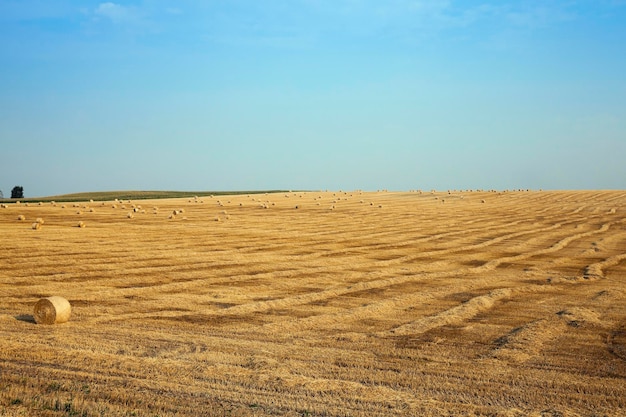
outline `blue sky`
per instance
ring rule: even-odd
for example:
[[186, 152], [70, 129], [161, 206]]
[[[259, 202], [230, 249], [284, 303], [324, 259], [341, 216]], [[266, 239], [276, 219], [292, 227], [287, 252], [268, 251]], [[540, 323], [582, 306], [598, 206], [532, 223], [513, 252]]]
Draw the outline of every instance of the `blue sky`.
[[351, 0], [184, 1], [148, 0], [110, 2], [58, 0], [0, 0], [0, 189], [7, 196], [14, 185], [22, 185], [27, 197], [86, 191], [117, 190], [391, 189], [626, 189], [626, 0], [539, 1]]

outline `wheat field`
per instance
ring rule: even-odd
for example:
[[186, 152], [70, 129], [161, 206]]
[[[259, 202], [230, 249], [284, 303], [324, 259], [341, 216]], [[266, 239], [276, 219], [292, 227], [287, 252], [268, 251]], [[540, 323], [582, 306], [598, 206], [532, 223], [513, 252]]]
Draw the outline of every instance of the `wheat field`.
[[[626, 191], [516, 191], [386, 192], [295, 192], [133, 201], [9, 204], [0, 210], [0, 416], [537, 416], [626, 416]], [[31, 314], [38, 299], [56, 294], [72, 304], [72, 317], [66, 324], [36, 325]], [[38, 218], [44, 221], [38, 229], [31, 227]]]

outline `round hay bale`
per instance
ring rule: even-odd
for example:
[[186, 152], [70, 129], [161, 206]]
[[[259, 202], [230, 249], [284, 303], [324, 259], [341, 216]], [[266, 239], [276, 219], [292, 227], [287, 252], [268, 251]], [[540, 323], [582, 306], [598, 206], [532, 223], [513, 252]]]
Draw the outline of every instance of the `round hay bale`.
[[70, 318], [71, 312], [71, 307], [69, 302], [65, 298], [58, 296], [53, 296], [41, 299], [35, 304], [34, 311], [34, 319], [37, 324], [47, 324], [49, 325], [67, 322]]

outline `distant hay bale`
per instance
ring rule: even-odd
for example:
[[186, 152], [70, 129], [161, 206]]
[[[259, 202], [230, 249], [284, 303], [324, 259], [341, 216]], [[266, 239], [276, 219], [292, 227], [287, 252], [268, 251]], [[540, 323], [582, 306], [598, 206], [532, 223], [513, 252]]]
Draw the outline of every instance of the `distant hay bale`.
[[18, 215], [17, 220], [22, 221], [24, 221], [26, 219], [24, 215]]
[[38, 218], [35, 220], [38, 224], [39, 222], [42, 226], [44, 224], [44, 220], [42, 218]]
[[78, 225], [77, 226], [77, 227], [82, 228], [83, 228], [85, 227], [85, 223], [83, 221], [79, 221]]
[[35, 230], [39, 230], [41, 228], [41, 224], [37, 222], [34, 222], [32, 225], [32, 229]]
[[67, 322], [70, 318], [71, 314], [71, 305], [65, 298], [57, 296], [53, 296], [41, 299], [35, 304], [34, 311], [34, 319], [37, 324], [45, 324], [49, 325]]
[[132, 212], [128, 212], [127, 214], [127, 218], [132, 219], [134, 217]]

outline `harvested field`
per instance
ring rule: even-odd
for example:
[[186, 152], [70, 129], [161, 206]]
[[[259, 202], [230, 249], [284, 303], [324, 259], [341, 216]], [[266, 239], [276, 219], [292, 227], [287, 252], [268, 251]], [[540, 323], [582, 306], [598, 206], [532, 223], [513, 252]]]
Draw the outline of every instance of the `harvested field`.
[[[626, 416], [626, 191], [409, 192], [350, 192], [278, 193], [80, 204], [81, 214], [69, 206], [8, 204], [0, 213], [0, 416], [231, 416]], [[70, 322], [53, 325], [35, 325], [32, 308], [41, 297], [64, 296], [73, 306]], [[46, 219], [37, 231], [17, 216]], [[82, 220], [88, 227], [75, 227]]]

